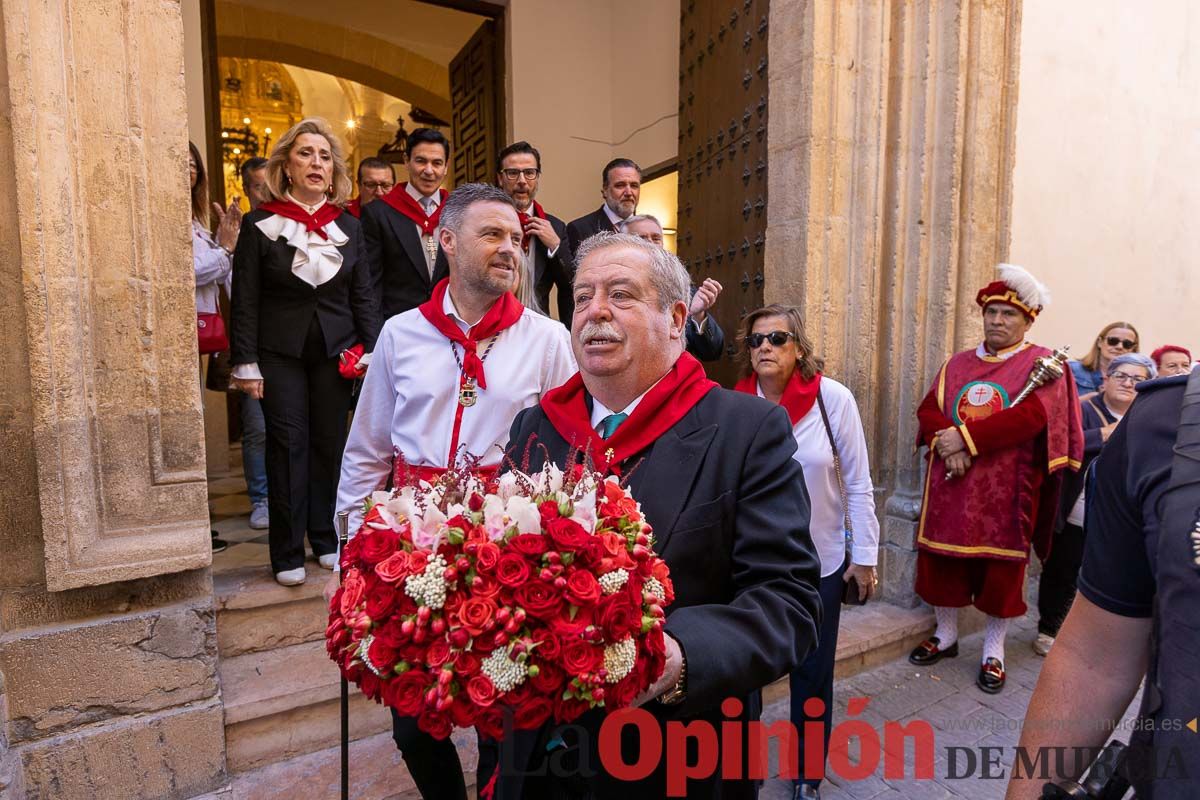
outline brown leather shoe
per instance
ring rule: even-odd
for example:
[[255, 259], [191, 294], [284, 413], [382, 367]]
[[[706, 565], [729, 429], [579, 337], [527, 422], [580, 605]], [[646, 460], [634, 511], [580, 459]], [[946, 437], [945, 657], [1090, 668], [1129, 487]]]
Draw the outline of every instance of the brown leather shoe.
[[999, 693], [1004, 687], [1006, 680], [1006, 674], [1001, 661], [995, 658], [987, 658], [981, 666], [977, 681], [979, 688], [985, 692], [991, 694]]
[[947, 648], [940, 649], [940, 641], [937, 636], [932, 636], [922, 642], [910, 653], [909, 658], [910, 663], [920, 666], [927, 666], [935, 664], [943, 658], [957, 657], [959, 651], [957, 641]]

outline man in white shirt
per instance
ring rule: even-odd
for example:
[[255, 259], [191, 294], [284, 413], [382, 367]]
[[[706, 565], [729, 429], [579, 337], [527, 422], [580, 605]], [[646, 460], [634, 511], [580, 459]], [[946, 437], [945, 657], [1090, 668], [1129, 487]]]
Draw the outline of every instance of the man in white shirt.
[[[510, 293], [519, 260], [523, 230], [512, 201], [500, 188], [469, 183], [455, 190], [444, 203], [439, 238], [449, 263], [449, 278], [436, 286], [429, 302], [387, 320], [373, 353], [343, 457], [336, 509], [351, 512], [351, 532], [361, 524], [363, 499], [386, 484], [393, 469], [396, 452], [410, 465], [427, 473], [451, 467], [460, 451], [479, 458], [479, 467], [494, 469], [500, 464], [512, 419], [523, 409], [538, 404], [543, 393], [566, 381], [576, 370], [569, 334], [561, 324], [521, 306]], [[426, 798], [466, 798], [462, 769], [453, 742], [436, 740], [417, 729], [415, 720], [394, 715], [394, 736], [418, 788]], [[326, 593], [336, 590], [336, 575]]]

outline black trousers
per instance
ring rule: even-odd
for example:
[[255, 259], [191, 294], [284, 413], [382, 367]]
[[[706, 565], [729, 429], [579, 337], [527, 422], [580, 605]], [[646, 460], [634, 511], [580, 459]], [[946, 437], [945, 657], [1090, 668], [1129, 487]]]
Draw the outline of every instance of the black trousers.
[[304, 540], [306, 531], [315, 556], [336, 553], [337, 542], [333, 521], [335, 500], [349, 412], [351, 383], [339, 375], [337, 357], [327, 357], [324, 337], [314, 314], [300, 358], [295, 358], [265, 351], [259, 353], [259, 366], [264, 378], [263, 410], [266, 430], [266, 467], [268, 480], [269, 544], [272, 571], [277, 572], [302, 567], [305, 559]]
[[1068, 523], [1053, 538], [1050, 556], [1044, 564], [1040, 578], [1038, 604], [1039, 614], [1038, 633], [1056, 636], [1072, 605], [1076, 593], [1078, 573], [1081, 567], [1084, 550], [1084, 530], [1078, 526]]
[[392, 709], [393, 727], [393, 737], [421, 795], [426, 800], [467, 800], [464, 775], [455, 745], [450, 739], [438, 740], [419, 729], [415, 718], [401, 716]]

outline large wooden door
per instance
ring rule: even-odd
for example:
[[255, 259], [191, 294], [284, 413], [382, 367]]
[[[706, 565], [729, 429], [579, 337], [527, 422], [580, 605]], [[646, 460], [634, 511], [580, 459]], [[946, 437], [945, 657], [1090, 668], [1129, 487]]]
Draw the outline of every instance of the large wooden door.
[[681, 0], [680, 43], [678, 250], [695, 283], [712, 276], [725, 286], [714, 313], [726, 334], [726, 351], [720, 361], [706, 364], [710, 376], [729, 387], [736, 378], [737, 331], [743, 316], [763, 303], [764, 246], [767, 216], [768, 0]]
[[498, 23], [487, 19], [450, 63], [450, 82], [452, 109], [453, 180], [455, 186], [474, 181], [490, 182], [494, 181], [494, 160], [500, 148], [501, 137], [503, 84], [502, 47], [498, 37]]

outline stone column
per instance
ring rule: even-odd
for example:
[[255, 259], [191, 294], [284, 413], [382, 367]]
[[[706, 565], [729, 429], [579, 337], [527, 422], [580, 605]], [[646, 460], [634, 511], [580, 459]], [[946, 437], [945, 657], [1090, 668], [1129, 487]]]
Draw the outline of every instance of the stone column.
[[0, 5], [0, 169], [0, 368], [5, 376], [0, 391], [0, 667], [3, 695], [0, 710], [0, 795], [7, 797], [187, 797], [216, 787], [224, 775], [222, 712], [215, 670], [216, 656], [189, 225], [182, 26], [180, 4], [137, 0], [116, 4], [87, 0], [4, 0]]
[[887, 4], [869, 0], [772, 0], [770, 28], [769, 195], [765, 299], [800, 306], [830, 375], [847, 384], [856, 395], [866, 428], [882, 526], [881, 569], [885, 600], [914, 606], [915, 532], [922, 492], [923, 468], [914, 451], [916, 408], [945, 357], [978, 342], [981, 320], [972, 297], [1008, 253], [1015, 122], [1020, 0], [914, 0]]

